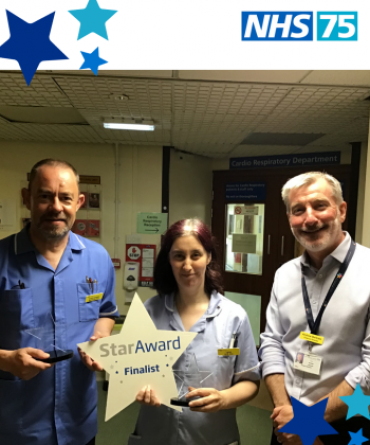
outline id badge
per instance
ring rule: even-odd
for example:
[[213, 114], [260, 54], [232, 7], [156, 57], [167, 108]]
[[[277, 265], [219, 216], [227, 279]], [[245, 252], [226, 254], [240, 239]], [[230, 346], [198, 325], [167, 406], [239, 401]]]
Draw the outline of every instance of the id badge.
[[296, 358], [294, 362], [294, 368], [301, 371], [312, 374], [316, 375], [320, 375], [322, 362], [322, 357], [311, 353], [304, 352], [299, 352], [296, 354]]
[[240, 349], [238, 348], [226, 348], [222, 349], [218, 349], [218, 355], [221, 356], [236, 356], [240, 355]]
[[98, 294], [93, 294], [86, 296], [85, 302], [88, 303], [95, 301], [101, 300], [103, 297], [103, 293], [96, 293]]

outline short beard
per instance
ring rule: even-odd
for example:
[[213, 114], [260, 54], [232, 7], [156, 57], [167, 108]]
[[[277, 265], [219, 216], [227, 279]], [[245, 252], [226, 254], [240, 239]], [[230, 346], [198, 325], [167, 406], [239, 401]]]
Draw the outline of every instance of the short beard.
[[57, 228], [50, 230], [46, 230], [39, 228], [37, 230], [40, 235], [44, 240], [51, 241], [55, 241], [60, 240], [67, 236], [70, 230], [70, 229], [67, 225], [65, 228], [61, 229], [57, 229]]
[[327, 233], [328, 237], [329, 235], [328, 242], [326, 243], [322, 241], [320, 243], [316, 244], [317, 243], [312, 244], [309, 242], [304, 241], [299, 239], [301, 237], [296, 236], [292, 227], [291, 228], [292, 233], [295, 238], [299, 244], [300, 243], [306, 250], [313, 252], [318, 252], [323, 250], [330, 246], [331, 237], [338, 231], [341, 232], [341, 224], [338, 213], [337, 216], [331, 229], [331, 231], [328, 235]]

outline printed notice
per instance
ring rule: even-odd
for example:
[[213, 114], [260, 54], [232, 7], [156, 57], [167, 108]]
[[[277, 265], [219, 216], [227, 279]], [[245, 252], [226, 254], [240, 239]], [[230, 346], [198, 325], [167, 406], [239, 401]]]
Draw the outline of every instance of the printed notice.
[[154, 269], [152, 268], [143, 268], [142, 271], [142, 277], [153, 277], [153, 273]]
[[142, 267], [145, 268], [153, 268], [154, 266], [154, 259], [145, 259], [145, 257], [143, 257], [142, 263]]
[[152, 249], [145, 249], [144, 247], [143, 252], [143, 258], [148, 259], [154, 259], [154, 250]]
[[256, 253], [257, 234], [232, 234], [232, 252], [243, 253]]

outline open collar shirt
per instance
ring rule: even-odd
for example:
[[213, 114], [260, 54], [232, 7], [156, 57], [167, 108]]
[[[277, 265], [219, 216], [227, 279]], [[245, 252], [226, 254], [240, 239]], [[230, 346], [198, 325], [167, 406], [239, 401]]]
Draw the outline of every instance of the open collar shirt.
[[369, 278], [370, 264], [370, 250], [357, 244], [353, 258], [345, 274], [333, 295], [323, 315], [317, 335], [324, 336], [324, 345], [313, 345], [312, 353], [323, 358], [320, 376], [294, 370], [294, 362], [297, 352], [309, 352], [309, 343], [299, 338], [301, 331], [311, 333], [307, 320], [301, 286], [301, 272], [305, 278], [314, 320], [317, 315], [341, 264], [344, 260], [349, 249], [352, 240], [347, 232], [345, 238], [333, 252], [324, 259], [322, 267], [318, 270], [311, 266], [306, 253], [282, 266], [276, 273], [266, 317], [266, 330], [261, 336], [260, 356], [263, 376], [279, 373], [285, 374], [285, 384], [288, 394], [306, 403], [314, 403], [337, 387], [345, 379], [354, 389], [358, 382], [366, 393], [370, 393], [370, 329], [369, 320], [370, 286]]

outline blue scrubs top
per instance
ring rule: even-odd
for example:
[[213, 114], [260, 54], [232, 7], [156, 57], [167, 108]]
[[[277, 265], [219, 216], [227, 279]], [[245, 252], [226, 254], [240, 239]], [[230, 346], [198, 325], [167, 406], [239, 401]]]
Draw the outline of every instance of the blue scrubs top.
[[[217, 292], [213, 292], [206, 312], [189, 331], [198, 333], [184, 353], [174, 365], [172, 369], [185, 371], [191, 358], [189, 354], [195, 354], [200, 371], [213, 371], [213, 375], [207, 378], [204, 386], [224, 390], [243, 380], [260, 380], [259, 364], [254, 340], [247, 314], [241, 306], [232, 302]], [[202, 445], [226, 445], [239, 441], [239, 434], [236, 419], [236, 409], [222, 410], [216, 413], [207, 413], [193, 412], [186, 408], [179, 412], [162, 405], [161, 407], [141, 406], [135, 432], [129, 439], [129, 445], [187, 445], [191, 444]], [[161, 297], [157, 296], [147, 301], [145, 305], [153, 321], [158, 329], [184, 331], [183, 325], [172, 296]], [[239, 356], [221, 357], [216, 350], [220, 348], [228, 348], [233, 334], [238, 334]]]
[[[85, 445], [97, 434], [97, 392], [94, 374], [81, 362], [77, 349], [77, 343], [88, 341], [93, 332], [98, 317], [113, 317], [118, 316], [114, 295], [115, 281], [114, 269], [109, 255], [101, 245], [78, 236], [70, 231], [68, 244], [58, 266], [56, 272], [31, 243], [27, 227], [20, 232], [0, 241], [0, 349], [13, 350], [29, 346], [38, 347], [37, 340], [25, 331], [42, 326], [48, 330], [55, 331], [55, 344], [63, 350], [72, 349], [75, 355], [72, 359], [56, 363], [54, 367], [45, 371], [28, 381], [23, 381], [9, 373], [0, 371], [0, 445]], [[102, 292], [104, 298], [86, 303], [86, 296]], [[86, 276], [98, 281], [93, 293], [86, 282]], [[19, 289], [18, 280], [25, 284], [25, 289]]]

